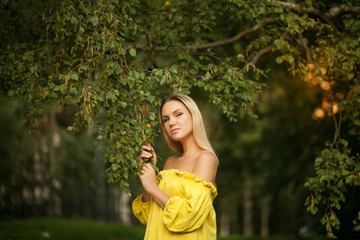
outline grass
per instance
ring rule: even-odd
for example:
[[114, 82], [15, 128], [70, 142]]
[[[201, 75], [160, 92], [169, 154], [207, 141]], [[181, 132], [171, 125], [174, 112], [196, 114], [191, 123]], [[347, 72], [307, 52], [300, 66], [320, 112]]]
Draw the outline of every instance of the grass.
[[234, 236], [224, 237], [220, 237], [216, 240], [326, 240], [326, 237], [318, 235], [310, 235], [307, 237], [300, 237], [296, 235], [283, 235], [279, 236], [273, 235], [275, 236], [270, 236], [266, 238], [263, 238], [259, 236], [246, 237], [244, 236]]
[[86, 219], [34, 219], [30, 220], [22, 220], [0, 221], [0, 240], [43, 240], [47, 239], [52, 240], [127, 240], [132, 239], [137, 240], [142, 240], [145, 232], [145, 228], [141, 226], [132, 226], [130, 227], [119, 224], [113, 223], [100, 224]]
[[[115, 223], [99, 223], [86, 219], [80, 219], [76, 218], [72, 219], [50, 219], [46, 218], [44, 219], [16, 220], [4, 221], [0, 221], [0, 240], [142, 240], [144, 236], [145, 230], [145, 226], [126, 226]], [[218, 240], [263, 240], [265, 239], [258, 236], [251, 237], [235, 236], [228, 237], [219, 237]], [[295, 236], [270, 236], [264, 240], [292, 240], [297, 239]], [[321, 239], [319, 238], [310, 238], [313, 239]]]
[[231, 236], [227, 237], [219, 237], [218, 240], [294, 240], [295, 238], [291, 236], [271, 236], [267, 238], [262, 238], [259, 236], [246, 237], [244, 236]]

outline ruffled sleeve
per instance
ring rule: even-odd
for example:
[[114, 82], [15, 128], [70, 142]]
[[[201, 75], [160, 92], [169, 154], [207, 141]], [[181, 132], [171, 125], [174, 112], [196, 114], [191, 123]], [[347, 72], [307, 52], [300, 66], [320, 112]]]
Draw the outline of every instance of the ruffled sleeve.
[[213, 200], [216, 196], [218, 194], [214, 185], [196, 177], [195, 175], [182, 172], [175, 172], [184, 179], [181, 185], [181, 191], [183, 194], [171, 197], [168, 201], [163, 212], [163, 222], [167, 229], [172, 232], [191, 232], [201, 227], [207, 219], [209, 212], [213, 209], [212, 206]]
[[148, 218], [150, 211], [150, 205], [151, 201], [145, 202], [142, 201], [142, 195], [140, 195], [133, 201], [132, 205], [132, 209], [135, 216], [139, 219], [142, 224], [146, 225], [148, 220]]

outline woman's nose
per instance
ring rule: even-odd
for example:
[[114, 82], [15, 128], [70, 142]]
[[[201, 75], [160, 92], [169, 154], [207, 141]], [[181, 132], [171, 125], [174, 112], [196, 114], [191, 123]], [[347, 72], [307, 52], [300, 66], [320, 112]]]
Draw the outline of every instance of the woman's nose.
[[175, 122], [173, 118], [171, 118], [170, 117], [169, 122], [170, 127], [174, 126], [175, 124]]

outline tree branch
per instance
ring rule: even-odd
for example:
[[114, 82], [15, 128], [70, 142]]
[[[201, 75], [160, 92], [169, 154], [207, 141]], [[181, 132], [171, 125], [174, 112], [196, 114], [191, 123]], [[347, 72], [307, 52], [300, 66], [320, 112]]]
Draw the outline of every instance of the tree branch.
[[[269, 46], [265, 48], [264, 48], [257, 52], [252, 54], [248, 57], [249, 61], [248, 64], [251, 65], [251, 64], [255, 65], [260, 59], [263, 55], [271, 51], [273, 47]], [[280, 38], [280, 39], [284, 39], [286, 37], [287, 33], [288, 32], [284, 32]]]
[[255, 65], [260, 59], [263, 55], [271, 51], [271, 46], [269, 46], [267, 47], [262, 49], [255, 54], [254, 54], [249, 57], [250, 61], [248, 64], [251, 65]]
[[348, 10], [352, 12], [360, 12], [360, 7], [356, 6], [348, 6], [344, 4], [332, 6], [328, 11], [329, 12], [324, 13], [321, 11], [315, 8], [309, 8], [303, 7], [299, 4], [280, 1], [274, 0], [267, 0], [267, 2], [271, 3], [275, 3], [280, 5], [284, 7], [284, 8], [301, 10], [303, 12], [312, 14], [316, 14], [318, 15], [319, 13], [329, 18], [331, 18], [335, 17], [345, 10]]
[[329, 12], [339, 14], [342, 11], [335, 11], [331, 9], [330, 9], [328, 13], [325, 13], [325, 14], [321, 11], [315, 8], [311, 8], [303, 7], [299, 4], [279, 1], [268, 0], [269, 3], [275, 3], [280, 5], [284, 7], [285, 8], [293, 10], [297, 10], [305, 13], [318, 15], [319, 16], [327, 23], [332, 26], [335, 31], [338, 32], [340, 32], [339, 31], [332, 21], [330, 21], [329, 17], [334, 17], [337, 15], [329, 15]]
[[[187, 45], [182, 48], [187, 49], [191, 47], [194, 47], [198, 49], [204, 49], [221, 46], [233, 43], [233, 42], [237, 41], [246, 35], [253, 32], [267, 24], [273, 22], [277, 21], [277, 19], [275, 18], [267, 18], [262, 21], [254, 26], [241, 32], [234, 36], [228, 39], [218, 41], [195, 46], [193, 45]], [[133, 48], [144, 50], [149, 50], [149, 47], [147, 47], [139, 45], [130, 45], [124, 48], [126, 50]], [[164, 46], [155, 48], [153, 49], [159, 51], [163, 51], [167, 50], [168, 46]]]
[[298, 10], [309, 14], [314, 14], [319, 16], [327, 23], [337, 32], [339, 32], [338, 28], [335, 25], [330, 19], [335, 17], [342, 13], [342, 12], [347, 10], [352, 12], [356, 12], [356, 13], [360, 12], [360, 7], [354, 6], [348, 6], [344, 4], [332, 6], [327, 12], [320, 11], [320, 9], [303, 7], [299, 4], [273, 0], [266, 0], [270, 3], [273, 3], [278, 4], [285, 8], [294, 10]]
[[[232, 37], [228, 39], [222, 40], [215, 42], [205, 44], [196, 46], [194, 46], [198, 49], [203, 49], [225, 45], [230, 44], [238, 40], [248, 34], [253, 32], [267, 24], [273, 22], [274, 22], [278, 19], [272, 18], [267, 18], [265, 19], [256, 25], [239, 33], [233, 37]], [[185, 46], [185, 48], [189, 48], [192, 46], [188, 45], [190, 46]]]
[[150, 58], [152, 65], [156, 68], [158, 68], [158, 66], [155, 60], [152, 55], [153, 49], [154, 49], [150, 38], [148, 34], [147, 34], [145, 30], [143, 31], [146, 36], [146, 37], [148, 41], [149, 46], [148, 49], [148, 57]]
[[312, 61], [312, 59], [310, 49], [307, 45], [307, 40], [303, 38], [302, 34], [300, 32], [299, 37], [299, 39], [301, 44], [305, 49], [307, 60], [310, 64]]

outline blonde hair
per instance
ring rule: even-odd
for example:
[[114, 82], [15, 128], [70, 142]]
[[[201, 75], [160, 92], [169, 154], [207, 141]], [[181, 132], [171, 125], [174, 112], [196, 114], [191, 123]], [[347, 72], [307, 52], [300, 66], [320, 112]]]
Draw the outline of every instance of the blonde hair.
[[160, 108], [159, 113], [160, 124], [162, 129], [165, 140], [170, 148], [174, 151], [178, 153], [183, 153], [183, 148], [180, 142], [175, 141], [170, 138], [166, 132], [164, 128], [164, 124], [161, 116], [163, 107], [166, 103], [172, 100], [179, 101], [185, 105], [191, 114], [192, 116], [193, 127], [193, 131], [194, 137], [196, 142], [201, 148], [210, 152], [218, 159], [207, 137], [207, 136], [202, 116], [200, 111], [194, 100], [190, 97], [185, 95], [179, 94], [175, 94], [169, 96], [165, 99], [163, 101]]

